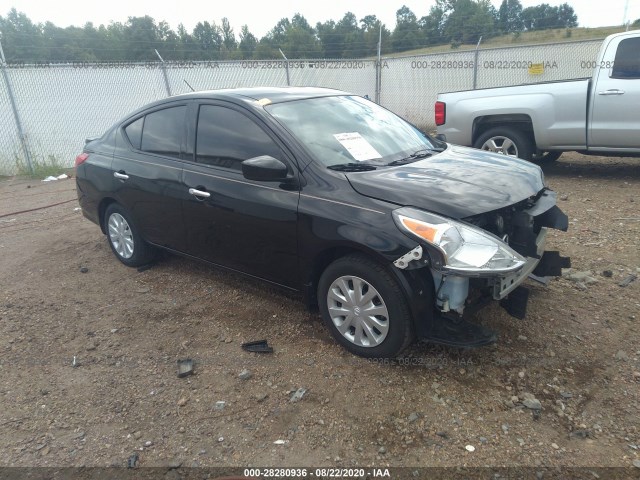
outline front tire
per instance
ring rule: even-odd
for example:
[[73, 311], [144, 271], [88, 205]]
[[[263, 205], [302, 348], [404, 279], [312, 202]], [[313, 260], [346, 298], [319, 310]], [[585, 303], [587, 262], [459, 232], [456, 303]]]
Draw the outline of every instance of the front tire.
[[114, 203], [107, 207], [104, 217], [104, 227], [109, 245], [117, 258], [124, 264], [131, 267], [137, 267], [147, 264], [152, 261], [155, 255], [154, 249], [141, 238], [139, 230], [131, 218], [130, 214], [120, 204]]
[[319, 309], [324, 322], [336, 340], [346, 349], [356, 355], [369, 358], [393, 358], [400, 354], [412, 341], [414, 337], [413, 324], [409, 307], [399, 282], [385, 267], [361, 254], [354, 254], [340, 258], [328, 266], [320, 277], [318, 288]]
[[531, 138], [524, 132], [514, 128], [501, 126], [492, 128], [488, 130], [478, 137], [473, 146], [476, 148], [526, 160], [531, 161], [535, 151], [535, 145]]

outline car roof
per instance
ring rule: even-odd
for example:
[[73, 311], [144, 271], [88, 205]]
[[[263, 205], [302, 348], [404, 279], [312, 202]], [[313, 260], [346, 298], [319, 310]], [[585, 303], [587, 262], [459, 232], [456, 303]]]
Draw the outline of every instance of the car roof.
[[320, 97], [342, 95], [347, 95], [347, 92], [334, 89], [315, 87], [247, 87], [241, 88], [201, 91], [170, 97], [171, 99], [192, 98], [203, 98], [220, 99], [224, 98], [250, 101], [252, 102], [264, 100], [269, 100], [269, 103], [278, 103], [288, 101]]

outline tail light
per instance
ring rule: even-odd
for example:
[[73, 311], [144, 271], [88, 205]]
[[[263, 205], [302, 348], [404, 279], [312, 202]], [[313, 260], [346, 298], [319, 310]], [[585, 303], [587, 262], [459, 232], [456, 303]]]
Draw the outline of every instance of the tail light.
[[75, 168], [76, 168], [88, 159], [89, 155], [90, 154], [86, 153], [83, 152], [76, 157], [75, 162]]
[[437, 101], [435, 104], [435, 124], [438, 126], [445, 124], [446, 120], [446, 104], [443, 102]]

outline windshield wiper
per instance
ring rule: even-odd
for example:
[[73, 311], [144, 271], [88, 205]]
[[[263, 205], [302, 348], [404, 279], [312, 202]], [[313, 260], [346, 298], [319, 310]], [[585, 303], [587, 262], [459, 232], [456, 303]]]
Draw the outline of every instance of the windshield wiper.
[[435, 149], [422, 149], [415, 152], [407, 157], [397, 160], [391, 162], [386, 165], [393, 166], [402, 165], [406, 164], [411, 163], [420, 159], [429, 157], [437, 153], [439, 153], [443, 150]]
[[370, 164], [354, 163], [347, 163], [343, 164], [330, 165], [326, 168], [337, 171], [348, 172], [355, 172], [376, 170], [376, 166]]

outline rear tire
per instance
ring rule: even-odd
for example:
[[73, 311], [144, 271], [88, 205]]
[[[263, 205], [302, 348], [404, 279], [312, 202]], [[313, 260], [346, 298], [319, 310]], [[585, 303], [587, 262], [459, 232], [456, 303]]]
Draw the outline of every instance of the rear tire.
[[414, 339], [414, 331], [411, 313], [406, 298], [398, 281], [384, 266], [361, 254], [353, 254], [338, 259], [329, 265], [321, 275], [318, 287], [318, 300], [320, 312], [324, 322], [334, 337], [345, 349], [356, 355], [369, 358], [393, 358], [400, 354]]
[[124, 264], [131, 267], [137, 267], [150, 263], [155, 257], [155, 249], [144, 241], [140, 235], [139, 230], [131, 218], [131, 215], [120, 204], [114, 203], [107, 207], [104, 217], [104, 228], [108, 242], [115, 256]]
[[474, 143], [474, 148], [476, 148], [530, 161], [534, 155], [535, 149], [534, 141], [524, 132], [515, 128], [503, 126], [498, 126], [488, 130], [478, 137]]

